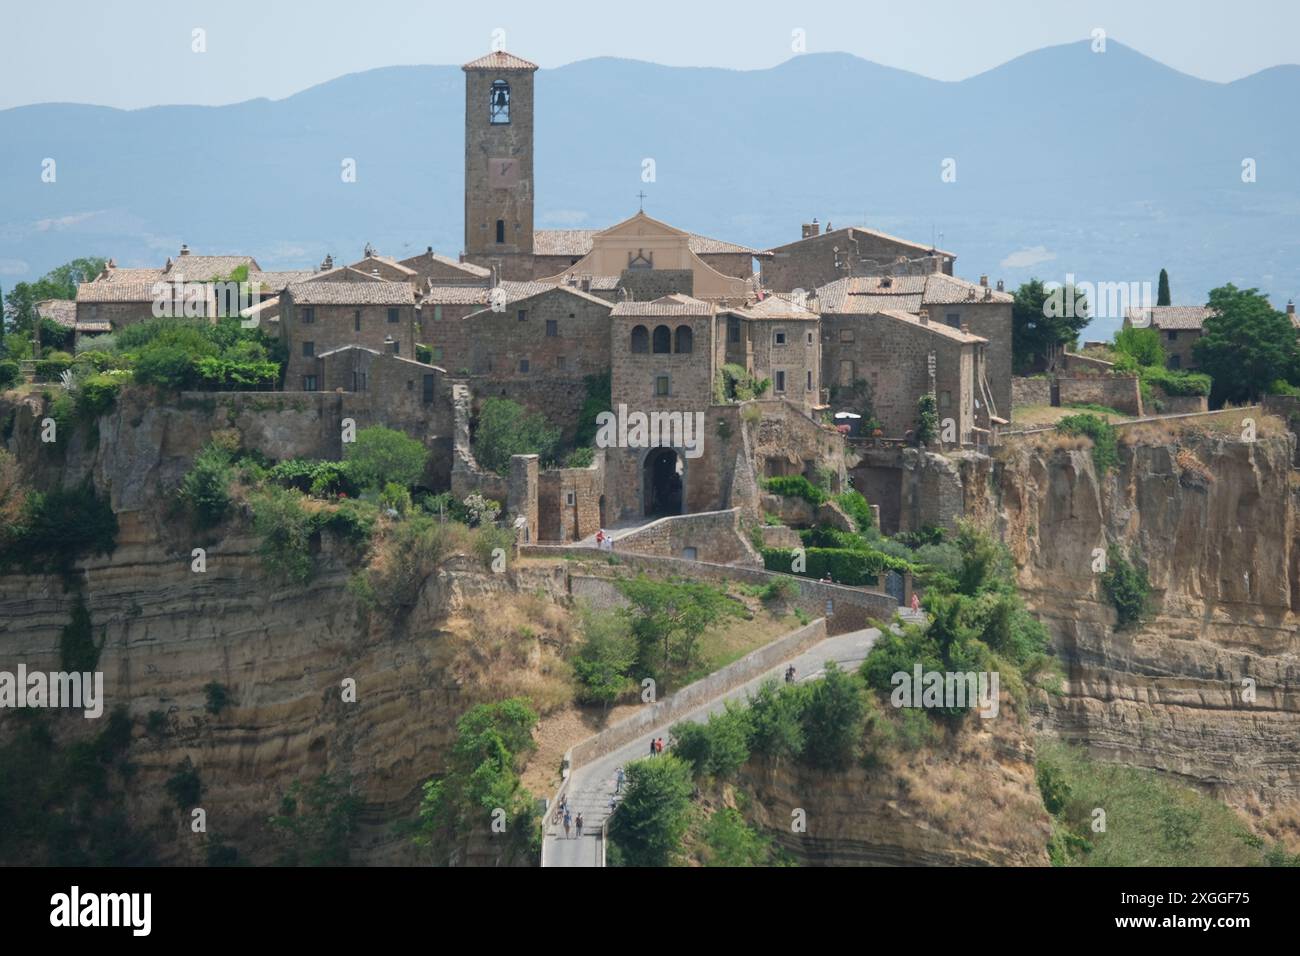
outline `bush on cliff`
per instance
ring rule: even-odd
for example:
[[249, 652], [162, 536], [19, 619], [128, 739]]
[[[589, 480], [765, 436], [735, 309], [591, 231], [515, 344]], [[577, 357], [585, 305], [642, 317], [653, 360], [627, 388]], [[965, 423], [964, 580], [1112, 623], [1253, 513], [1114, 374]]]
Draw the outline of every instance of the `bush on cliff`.
[[217, 525], [226, 515], [230, 502], [229, 486], [234, 477], [230, 454], [226, 450], [215, 445], [208, 445], [196, 457], [193, 466], [183, 479], [178, 494], [191, 512], [195, 525], [200, 528], [208, 528]]
[[348, 475], [361, 489], [378, 490], [390, 482], [406, 488], [417, 484], [423, 476], [429, 453], [423, 444], [400, 431], [380, 426], [374, 426], [357, 431], [355, 441], [345, 447], [345, 457]]
[[10, 360], [0, 360], [0, 391], [11, 388], [18, 383], [20, 376], [20, 366], [18, 362]]
[[1149, 583], [1146, 570], [1143, 566], [1129, 561], [1119, 546], [1111, 545], [1107, 552], [1107, 569], [1102, 575], [1102, 583], [1107, 595], [1117, 612], [1119, 629], [1134, 627], [1146, 616], [1149, 596]]
[[802, 475], [791, 476], [774, 476], [764, 480], [763, 485], [766, 490], [773, 494], [785, 497], [798, 498], [804, 500], [815, 507], [824, 503], [827, 497], [826, 493]]
[[1062, 417], [1055, 426], [1059, 432], [1066, 435], [1075, 436], [1081, 435], [1089, 437], [1093, 443], [1092, 455], [1095, 466], [1099, 475], [1104, 475], [1119, 463], [1116, 432], [1115, 428], [1106, 421], [1093, 414], [1086, 413]]
[[53, 573], [70, 574], [76, 561], [87, 554], [111, 554], [116, 545], [118, 522], [107, 499], [98, 497], [92, 484], [88, 483], [69, 489], [57, 488], [47, 492], [31, 491], [26, 495], [19, 518], [0, 535], [0, 571], [16, 566], [26, 573]]
[[312, 517], [303, 507], [301, 496], [294, 492], [276, 487], [270, 487], [253, 494], [249, 500], [253, 513], [253, 528], [261, 540], [259, 550], [264, 566], [273, 574], [281, 576], [297, 584], [305, 584], [312, 576], [314, 564], [311, 552], [312, 538], [317, 529]]
[[626, 768], [627, 784], [624, 800], [610, 820], [611, 863], [628, 866], [662, 867], [672, 864], [680, 854], [682, 839], [690, 825], [692, 813], [691, 798], [693, 787], [690, 764], [671, 754], [631, 762]]

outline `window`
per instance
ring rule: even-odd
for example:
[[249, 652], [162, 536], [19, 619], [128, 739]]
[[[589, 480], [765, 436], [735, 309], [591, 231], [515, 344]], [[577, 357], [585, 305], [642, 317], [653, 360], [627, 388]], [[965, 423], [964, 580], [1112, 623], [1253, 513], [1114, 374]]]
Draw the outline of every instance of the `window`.
[[655, 382], [655, 392], [656, 396], [664, 397], [670, 395], [670, 381], [669, 376], [657, 376]]
[[939, 405], [941, 409], [948, 409], [951, 405], [951, 392], [945, 390], [940, 393]]
[[1176, 370], [1181, 368], [1181, 355], [1173, 355], [1169, 357], [1168, 364], [1168, 368], [1172, 370]]
[[697, 560], [697, 547], [685, 546], [683, 549], [683, 558], [686, 560]]
[[387, 311], [387, 321], [391, 324], [395, 324], [399, 322], [399, 308], [389, 308]]
[[317, 377], [314, 375], [305, 375], [303, 378], [303, 391], [317, 391]]
[[433, 321], [442, 321], [442, 305], [436, 304], [433, 311]]
[[423, 375], [423, 404], [431, 404], [434, 399], [434, 375], [430, 374]]
[[561, 355], [556, 357], [556, 365], [557, 369], [563, 370], [567, 368], [567, 360], [566, 356]]
[[839, 385], [842, 387], [851, 387], [855, 379], [855, 369], [854, 362], [850, 360], [841, 360], [839, 368]]
[[519, 322], [523, 322], [527, 321], [528, 317], [528, 309], [518, 309], [517, 312], [517, 319]]
[[504, 220], [498, 219], [496, 222], [496, 243], [501, 244], [505, 243], [505, 224]]
[[572, 490], [567, 490], [565, 496], [565, 505], [571, 507], [576, 504], [576, 493]]
[[671, 349], [671, 333], [669, 327], [665, 325], [661, 325], [654, 328], [652, 343], [652, 352], [658, 354], [663, 354], [670, 353]]
[[786, 376], [784, 371], [779, 370], [775, 372], [775, 391], [782, 394], [785, 390]]
[[948, 313], [946, 316], [946, 322], [950, 327], [960, 329], [961, 325], [961, 320], [960, 313]]
[[309, 324], [314, 323], [315, 317], [314, 312], [314, 308], [310, 307], [303, 308], [301, 317], [304, 324]]
[[361, 331], [361, 310], [354, 310], [354, 331], [359, 332]]
[[854, 343], [854, 331], [850, 329], [841, 329], [839, 332], [839, 341], [842, 343]]
[[684, 325], [676, 327], [675, 334], [675, 347], [674, 351], [678, 353], [691, 353], [693, 350], [693, 332], [690, 326]]
[[1177, 332], [1173, 330], [1167, 331], [1167, 337], [1169, 341], [1175, 341], [1177, 337]]
[[436, 361], [441, 361], [444, 356], [444, 350], [442, 346], [433, 346], [431, 349], [431, 358]]
[[778, 330], [774, 332], [774, 345], [779, 346], [784, 346], [786, 343], [786, 332], [783, 330]]
[[353, 391], [358, 392], [367, 391], [367, 373], [363, 371], [358, 371], [354, 370], [352, 374]]
[[740, 321], [736, 318], [730, 318], [728, 321], [728, 341], [732, 343], [740, 343]]
[[811, 370], [806, 370], [806, 391], [813, 392], [813, 374]]
[[489, 111], [489, 125], [504, 125], [510, 122], [509, 110], [510, 106], [510, 86], [505, 80], [497, 80], [492, 83], [490, 90]]
[[391, 344], [392, 348], [392, 354], [396, 356], [400, 356], [401, 352], [400, 345], [399, 341], [394, 340]]
[[548, 319], [546, 322], [546, 331], [545, 333], [547, 337], [558, 337], [558, 321], [553, 319]]
[[528, 373], [530, 369], [530, 363], [528, 358], [522, 358], [519, 363], [519, 373]]
[[649, 353], [649, 333], [645, 326], [637, 325], [631, 331], [631, 353]]
[[302, 357], [314, 357], [314, 341], [302, 341]]
[[814, 345], [814, 333], [810, 331], [806, 333], [806, 345]]
[[408, 391], [413, 391], [414, 385], [414, 381], [408, 379], [406, 383]]

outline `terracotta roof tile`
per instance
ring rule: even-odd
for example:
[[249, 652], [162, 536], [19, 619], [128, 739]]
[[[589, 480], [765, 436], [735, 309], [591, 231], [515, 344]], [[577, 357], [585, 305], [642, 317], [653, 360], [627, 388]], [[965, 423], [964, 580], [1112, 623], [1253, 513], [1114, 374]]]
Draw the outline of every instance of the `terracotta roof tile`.
[[517, 56], [504, 51], [495, 51], [462, 65], [463, 70], [479, 69], [488, 70], [523, 71], [534, 71], [540, 68], [537, 65]]

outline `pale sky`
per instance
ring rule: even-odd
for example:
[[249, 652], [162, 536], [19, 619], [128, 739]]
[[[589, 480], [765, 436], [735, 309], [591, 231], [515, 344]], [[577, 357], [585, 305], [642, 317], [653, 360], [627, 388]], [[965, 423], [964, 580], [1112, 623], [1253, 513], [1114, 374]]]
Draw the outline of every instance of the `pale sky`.
[[[807, 52], [841, 51], [941, 80], [960, 80], [1042, 47], [1086, 39], [1094, 28], [1176, 70], [1222, 83], [1277, 65], [1300, 62], [1300, 3], [1295, 0], [809, 0], [754, 0], [720, 3], [649, 0], [500, 0], [496, 3], [396, 0], [222, 0], [218, 2], [59, 0], [19, 3], [6, 0], [0, 15], [0, 108], [44, 102], [80, 102], [128, 108], [177, 103], [219, 105], [259, 97], [277, 99], [341, 75], [389, 65], [460, 64], [489, 50], [494, 29], [505, 30], [506, 48], [548, 68], [596, 56], [617, 56], [674, 65], [751, 69], [771, 67], [792, 56], [792, 31], [804, 30]], [[206, 53], [192, 52], [194, 29], [206, 30]]]

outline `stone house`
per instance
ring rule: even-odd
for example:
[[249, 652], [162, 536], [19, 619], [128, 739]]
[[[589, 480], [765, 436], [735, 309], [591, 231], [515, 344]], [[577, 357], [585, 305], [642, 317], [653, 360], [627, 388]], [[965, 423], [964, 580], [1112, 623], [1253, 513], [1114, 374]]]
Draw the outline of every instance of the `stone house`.
[[1158, 333], [1166, 355], [1166, 367], [1172, 370], [1187, 370], [1199, 367], [1192, 348], [1203, 334], [1204, 321], [1215, 313], [1206, 306], [1156, 306], [1141, 308], [1129, 308], [1125, 313], [1124, 327], [1152, 328]]
[[723, 344], [723, 362], [742, 366], [757, 379], [768, 379], [772, 382], [770, 395], [809, 407], [821, 405], [821, 378], [822, 374], [820, 316], [784, 295], [771, 295], [744, 306], [722, 308], [719, 312], [715, 340]]
[[316, 355], [347, 345], [358, 345], [380, 352], [414, 359], [417, 323], [415, 294], [410, 284], [384, 281], [326, 281], [317, 279], [289, 285], [280, 298], [280, 335], [287, 348], [289, 358], [285, 378], [286, 390], [314, 391], [322, 387], [316, 361]]
[[956, 255], [949, 252], [858, 226], [823, 231], [815, 218], [812, 223], [803, 225], [801, 239], [769, 249], [762, 268], [763, 287], [776, 291], [790, 292], [799, 289], [809, 291], [842, 278], [858, 276], [952, 274]]
[[919, 315], [900, 310], [860, 311], [860, 307], [850, 303], [822, 312], [823, 368], [834, 374], [832, 396], [862, 380], [870, 386], [872, 409], [886, 438], [901, 438], [916, 427], [918, 401], [924, 393], [935, 396], [941, 431], [946, 420], [952, 420], [955, 441], [965, 444], [976, 441], [976, 430], [989, 428], [989, 386], [986, 367], [986, 339], [932, 320], [924, 308]]
[[400, 261], [400, 265], [414, 271], [418, 285], [447, 286], [477, 286], [486, 288], [491, 282], [492, 274], [490, 269], [467, 262], [463, 262], [435, 253], [430, 246], [421, 254]]

